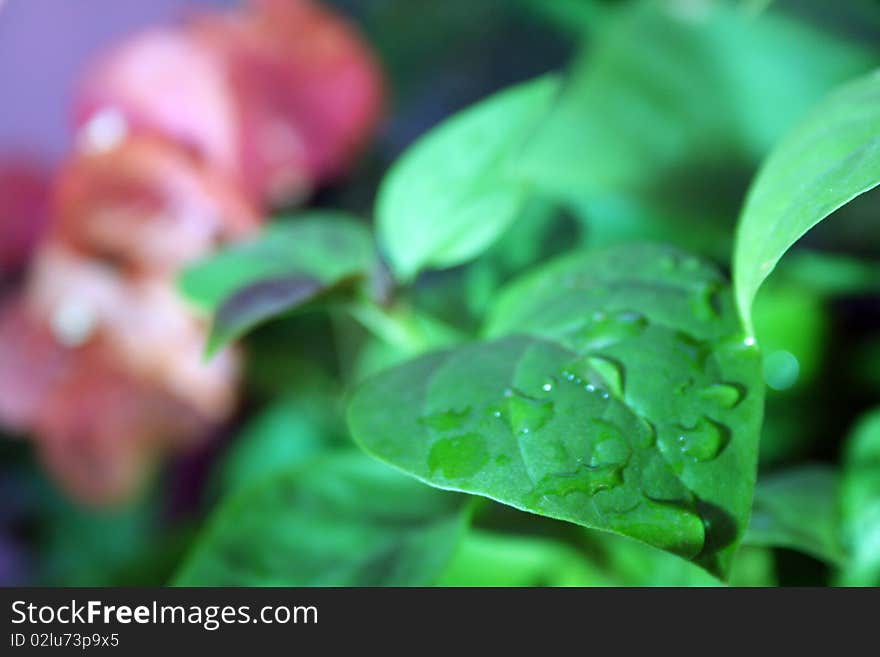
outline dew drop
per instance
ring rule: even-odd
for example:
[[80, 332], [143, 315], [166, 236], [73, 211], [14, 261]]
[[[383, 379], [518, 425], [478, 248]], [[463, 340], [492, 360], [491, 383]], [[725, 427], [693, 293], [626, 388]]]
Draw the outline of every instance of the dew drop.
[[604, 313], [594, 313], [590, 322], [576, 331], [570, 338], [576, 343], [579, 350], [599, 349], [607, 346], [638, 335], [647, 327], [647, 321], [643, 315], [629, 311], [625, 311], [609, 315]]
[[731, 409], [737, 406], [745, 396], [745, 391], [743, 387], [737, 384], [723, 383], [714, 383], [703, 388], [697, 393], [700, 398], [710, 403], [726, 409]]
[[588, 432], [592, 445], [591, 455], [589, 463], [590, 468], [598, 468], [606, 466], [614, 466], [623, 467], [628, 463], [631, 456], [631, 450], [621, 430], [609, 421], [599, 419], [595, 419], [590, 422]]
[[550, 474], [542, 478], [529, 495], [527, 502], [532, 505], [541, 498], [547, 496], [565, 497], [575, 493], [581, 493], [592, 496], [601, 491], [615, 488], [623, 483], [622, 468], [617, 465], [594, 467], [582, 465], [574, 470]]
[[800, 373], [800, 364], [796, 356], [789, 351], [779, 350], [770, 353], [763, 359], [763, 372], [765, 381], [771, 389], [779, 391], [787, 390], [796, 384]]
[[623, 395], [624, 383], [624, 379], [623, 366], [616, 361], [604, 357], [592, 356], [587, 359], [590, 367], [603, 379], [609, 389], [619, 397]]
[[489, 460], [489, 455], [484, 438], [477, 434], [469, 433], [438, 440], [432, 445], [428, 458], [428, 466], [432, 474], [439, 470], [446, 479], [458, 479], [472, 476], [481, 470]]
[[696, 462], [705, 462], [716, 458], [724, 448], [729, 440], [730, 430], [725, 426], [704, 416], [692, 427], [683, 427], [677, 439], [681, 453], [691, 458]]
[[708, 321], [719, 318], [721, 312], [720, 293], [721, 289], [720, 285], [716, 283], [709, 283], [700, 287], [691, 298], [691, 307], [696, 317], [703, 321]]
[[640, 504], [630, 513], [608, 515], [605, 520], [609, 528], [648, 543], [675, 553], [686, 558], [692, 558], [702, 551], [705, 540], [705, 531], [701, 516], [693, 510], [679, 505], [658, 502], [645, 497]]
[[598, 392], [604, 400], [610, 398], [609, 390], [619, 397], [623, 396], [624, 382], [624, 373], [623, 366], [615, 360], [602, 356], [588, 356], [567, 364], [562, 371], [563, 377], [568, 380], [579, 384], [584, 383], [584, 389], [588, 392]]
[[526, 434], [537, 431], [543, 427], [553, 416], [554, 412], [553, 401], [537, 400], [515, 391], [506, 399], [506, 416], [511, 430], [516, 434]]
[[440, 431], [451, 431], [461, 429], [471, 414], [471, 410], [468, 406], [460, 410], [453, 409], [421, 417], [418, 423]]

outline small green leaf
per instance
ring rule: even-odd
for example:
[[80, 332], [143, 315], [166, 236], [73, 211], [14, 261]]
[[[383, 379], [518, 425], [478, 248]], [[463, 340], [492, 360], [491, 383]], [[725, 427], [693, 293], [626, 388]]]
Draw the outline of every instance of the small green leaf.
[[844, 528], [844, 540], [850, 557], [842, 570], [840, 583], [849, 586], [880, 586], [880, 408], [864, 416], [859, 422], [848, 440], [844, 462], [841, 500]]
[[422, 586], [434, 583], [449, 563], [464, 528], [465, 518], [461, 498], [428, 488], [359, 453], [339, 453], [293, 471], [278, 474], [231, 497], [223, 503], [174, 581], [177, 586]]
[[556, 261], [509, 287], [501, 296], [488, 329], [496, 339], [426, 356], [372, 378], [359, 388], [349, 405], [349, 427], [365, 450], [434, 486], [482, 495], [524, 510], [596, 528], [618, 532], [697, 561], [711, 572], [725, 572], [748, 518], [754, 481], [762, 401], [760, 365], [756, 350], [743, 343], [743, 334], [721, 275], [697, 259], [664, 247], [644, 246], [577, 255]]
[[746, 545], [769, 547], [782, 547], [797, 550], [834, 565], [840, 565], [845, 561], [845, 556], [840, 538], [840, 515], [838, 506], [840, 478], [837, 472], [827, 466], [808, 465], [760, 478], [756, 491], [751, 521], [744, 540]]
[[256, 239], [230, 247], [216, 255], [187, 269], [180, 278], [180, 288], [183, 294], [198, 306], [215, 315], [208, 349], [209, 353], [240, 336], [263, 321], [311, 302], [367, 274], [375, 265], [376, 257], [371, 235], [367, 226], [340, 213], [314, 211], [271, 224]]
[[750, 190], [739, 224], [734, 257], [734, 285], [739, 311], [747, 323], [751, 324], [751, 307], [758, 289], [788, 249], [811, 228], [842, 206], [880, 183], [880, 73], [874, 73], [842, 87], [818, 106], [776, 147], [763, 166]]
[[501, 92], [453, 117], [430, 132], [410, 148], [391, 169], [380, 188], [376, 208], [380, 241], [398, 278], [408, 281], [426, 267], [448, 267], [463, 263], [488, 247], [516, 217], [527, 197], [527, 186], [509, 176], [510, 166], [556, 94], [559, 84], [555, 77], [546, 76]]

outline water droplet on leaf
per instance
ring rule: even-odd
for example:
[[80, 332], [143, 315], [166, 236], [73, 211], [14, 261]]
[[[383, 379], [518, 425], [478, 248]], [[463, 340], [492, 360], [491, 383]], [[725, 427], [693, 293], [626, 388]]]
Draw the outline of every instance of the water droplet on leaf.
[[512, 392], [511, 396], [507, 397], [506, 406], [506, 416], [511, 430], [516, 434], [525, 434], [539, 430], [551, 419], [554, 413], [552, 401], [537, 400], [518, 392]]
[[726, 409], [732, 409], [738, 405], [745, 395], [745, 391], [743, 387], [737, 384], [723, 383], [716, 383], [707, 386], [701, 389], [698, 394], [701, 399]]
[[418, 422], [425, 426], [442, 431], [448, 431], [461, 429], [469, 417], [471, 412], [470, 407], [466, 407], [460, 410], [453, 409], [421, 417]]
[[446, 479], [458, 479], [472, 476], [484, 467], [489, 458], [485, 440], [482, 436], [475, 434], [465, 434], [438, 440], [432, 445], [428, 459], [428, 465], [432, 474], [439, 470]]
[[638, 335], [647, 327], [647, 321], [643, 315], [629, 311], [625, 311], [609, 315], [602, 313], [595, 313], [591, 321], [581, 328], [571, 337], [579, 350], [599, 349]]
[[729, 440], [730, 431], [727, 427], [707, 417], [703, 417], [692, 427], [683, 427], [677, 439], [681, 453], [698, 462], [710, 461], [718, 456], [724, 448]]

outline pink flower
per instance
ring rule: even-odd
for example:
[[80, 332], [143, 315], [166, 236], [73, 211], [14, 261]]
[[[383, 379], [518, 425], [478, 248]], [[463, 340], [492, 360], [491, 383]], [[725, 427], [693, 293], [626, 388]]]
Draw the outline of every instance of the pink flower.
[[107, 150], [78, 153], [64, 166], [53, 193], [53, 220], [50, 237], [64, 242], [84, 254], [122, 267], [130, 272], [173, 274], [182, 266], [213, 251], [220, 243], [240, 238], [257, 229], [259, 220], [255, 211], [234, 186], [175, 145], [149, 137], [134, 136]]
[[71, 495], [88, 503], [105, 505], [124, 501], [139, 491], [161, 455], [171, 447], [179, 448], [178, 437], [205, 434], [205, 421], [178, 399], [135, 378], [97, 344], [74, 354], [63, 377], [58, 380], [45, 400], [36, 425], [37, 450], [48, 470]]
[[15, 159], [0, 162], [0, 275], [20, 269], [25, 265], [46, 224], [47, 214], [49, 178], [48, 173], [32, 163]]
[[101, 60], [84, 82], [75, 113], [83, 144], [89, 148], [105, 148], [133, 131], [159, 134], [187, 146], [232, 179], [237, 179], [254, 201], [275, 205], [297, 201], [316, 185], [342, 174], [375, 128], [382, 112], [382, 77], [374, 56], [350, 24], [310, 0], [254, 0], [240, 10], [202, 16], [182, 28], [149, 31], [121, 45]]

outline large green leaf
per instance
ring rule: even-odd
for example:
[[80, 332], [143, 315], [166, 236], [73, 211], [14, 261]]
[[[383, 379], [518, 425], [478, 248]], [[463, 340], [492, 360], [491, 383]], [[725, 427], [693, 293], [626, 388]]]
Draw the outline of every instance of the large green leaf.
[[850, 557], [841, 572], [841, 584], [853, 586], [880, 586], [880, 408], [868, 414], [859, 421], [847, 443], [842, 485], [841, 500], [844, 528], [844, 538]]
[[296, 471], [279, 474], [243, 491], [223, 503], [174, 582], [182, 586], [413, 586], [434, 584], [451, 559], [466, 521], [461, 498], [423, 486], [360, 453], [342, 453], [313, 463]]
[[448, 267], [464, 262], [488, 247], [516, 217], [527, 197], [527, 186], [509, 176], [509, 168], [539, 120], [548, 109], [559, 85], [556, 77], [546, 76], [504, 91], [456, 115], [431, 131], [410, 148], [391, 169], [380, 187], [377, 203], [377, 216], [380, 241], [398, 278], [409, 280], [425, 267]]
[[687, 167], [717, 167], [720, 162], [736, 164], [755, 162], [798, 117], [834, 85], [868, 70], [875, 60], [865, 50], [769, 11], [756, 18], [726, 2], [695, 3], [694, 7], [651, 1], [632, 3], [599, 33], [575, 66], [568, 85], [532, 140], [518, 167], [523, 176], [543, 188], [574, 199], [657, 188], [660, 181]]
[[840, 565], [845, 559], [840, 533], [840, 516], [838, 503], [840, 478], [837, 472], [828, 466], [808, 465], [759, 478], [750, 524], [744, 542], [751, 546], [784, 547], [800, 551], [832, 564]]
[[806, 232], [837, 209], [880, 183], [880, 73], [874, 73], [844, 86], [815, 108], [774, 150], [763, 166], [750, 191], [739, 223], [734, 256], [734, 280], [736, 297], [740, 312], [749, 324], [752, 302], [760, 286], [787, 250]]
[[725, 572], [748, 517], [754, 481], [762, 402], [760, 363], [755, 349], [746, 343], [721, 274], [696, 259], [665, 247], [635, 246], [562, 258], [511, 286], [501, 295], [489, 327], [490, 341], [428, 355], [366, 381], [352, 397], [348, 422], [355, 437], [367, 451], [435, 486], [483, 495], [523, 510], [624, 534], [695, 560], [713, 572]]
[[232, 246], [186, 270], [180, 278], [180, 287], [183, 294], [201, 308], [215, 315], [209, 347], [213, 350], [242, 335], [260, 322], [308, 303], [347, 281], [366, 275], [374, 267], [376, 255], [368, 226], [341, 213], [312, 211], [270, 224], [256, 239]]

